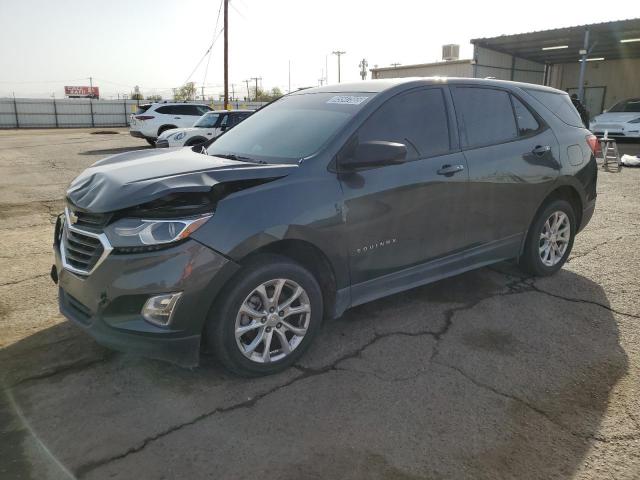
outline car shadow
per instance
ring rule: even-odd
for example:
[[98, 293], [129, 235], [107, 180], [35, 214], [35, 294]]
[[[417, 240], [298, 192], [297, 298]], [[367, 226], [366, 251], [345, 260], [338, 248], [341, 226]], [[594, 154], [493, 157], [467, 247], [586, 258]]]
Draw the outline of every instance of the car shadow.
[[[10, 461], [3, 465], [6, 478], [38, 477], [47, 463], [80, 476], [111, 465], [102, 459], [124, 458], [132, 450], [139, 454], [131, 468], [148, 469], [149, 479], [164, 468], [186, 478], [208, 478], [204, 470], [190, 470], [191, 451], [208, 473], [207, 458], [220, 472], [220, 478], [240, 478], [269, 465], [275, 478], [572, 478], [592, 445], [608, 435], [602, 424], [614, 386], [627, 373], [628, 363], [605, 291], [586, 277], [562, 269], [544, 291], [505, 262], [388, 297], [350, 310], [340, 319], [327, 323], [299, 367], [268, 378], [244, 379], [227, 374], [208, 357], [201, 367], [192, 370], [105, 350], [67, 321], [40, 331], [0, 351], [4, 395], [0, 405], [0, 421], [9, 427], [0, 432]], [[254, 430], [271, 415], [278, 416], [271, 408], [290, 409], [299, 421], [264, 425], [264, 432]], [[305, 439], [295, 446], [297, 454], [280, 458], [279, 467], [268, 460], [294, 439]], [[236, 461], [232, 449], [241, 444], [253, 454], [251, 462]], [[568, 283], [572, 292], [588, 292], [590, 303], [562, 296]], [[185, 435], [181, 426], [191, 426], [214, 420], [216, 425]], [[152, 451], [158, 438], [171, 455]], [[199, 454], [204, 434], [208, 453]]]
[[90, 150], [79, 153], [82, 155], [112, 155], [131, 151], [148, 150], [154, 149], [155, 148], [149, 145], [143, 145], [145, 146], [129, 147], [122, 147], [106, 149]]

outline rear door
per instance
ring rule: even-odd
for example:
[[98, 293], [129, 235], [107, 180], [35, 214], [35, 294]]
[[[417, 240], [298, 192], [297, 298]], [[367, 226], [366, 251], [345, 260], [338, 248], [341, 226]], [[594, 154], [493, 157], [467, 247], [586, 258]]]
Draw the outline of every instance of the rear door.
[[454, 120], [448, 105], [446, 87], [422, 88], [399, 94], [388, 100], [362, 124], [352, 141], [387, 141], [405, 144], [408, 152], [407, 161], [402, 164], [341, 173], [339, 175], [344, 194], [352, 285], [375, 279], [462, 249], [465, 244], [465, 226], [467, 171], [464, 155], [457, 149], [457, 139], [451, 133], [449, 126]]
[[472, 86], [455, 86], [452, 90], [461, 136], [462, 145], [469, 169], [469, 212], [467, 233], [471, 246], [492, 245], [502, 253], [517, 255], [521, 241], [538, 206], [546, 193], [557, 178], [559, 169], [559, 148], [555, 135], [523, 100], [507, 90]]

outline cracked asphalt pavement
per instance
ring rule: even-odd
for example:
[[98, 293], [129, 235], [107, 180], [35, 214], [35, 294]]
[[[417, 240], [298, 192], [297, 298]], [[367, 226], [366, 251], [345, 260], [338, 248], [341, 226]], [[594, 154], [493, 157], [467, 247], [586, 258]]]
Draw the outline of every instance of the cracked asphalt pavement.
[[[78, 172], [101, 157], [145, 145], [120, 129], [113, 135], [92, 135], [89, 130], [0, 131], [0, 217], [1, 221], [0, 282], [0, 479], [237, 479], [263, 477], [286, 479], [640, 479], [640, 305], [638, 301], [640, 261], [640, 169], [611, 173], [600, 171], [596, 214], [587, 229], [577, 237], [569, 263], [555, 276], [543, 279], [526, 277], [511, 263], [499, 264], [373, 302], [348, 311], [342, 318], [326, 323], [319, 338], [299, 364], [280, 375], [250, 380], [230, 376], [207, 357], [200, 368], [189, 370], [104, 349], [58, 314], [55, 287], [48, 277], [51, 260], [52, 220], [60, 209], [64, 188]], [[640, 153], [639, 144], [622, 144], [622, 151]]]

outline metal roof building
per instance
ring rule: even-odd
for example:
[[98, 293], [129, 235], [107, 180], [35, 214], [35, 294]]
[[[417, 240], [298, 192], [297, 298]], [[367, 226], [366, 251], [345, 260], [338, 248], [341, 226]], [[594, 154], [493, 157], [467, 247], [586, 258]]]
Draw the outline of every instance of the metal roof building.
[[470, 40], [474, 46], [473, 77], [490, 77], [548, 85], [573, 93], [579, 93], [592, 116], [622, 99], [640, 96], [640, 19], [630, 19], [517, 34]]
[[488, 77], [547, 85], [580, 95], [592, 117], [622, 99], [640, 96], [640, 18], [584, 25], [470, 40], [474, 47], [473, 59], [398, 66], [371, 69], [372, 78], [391, 78], [415, 76]]

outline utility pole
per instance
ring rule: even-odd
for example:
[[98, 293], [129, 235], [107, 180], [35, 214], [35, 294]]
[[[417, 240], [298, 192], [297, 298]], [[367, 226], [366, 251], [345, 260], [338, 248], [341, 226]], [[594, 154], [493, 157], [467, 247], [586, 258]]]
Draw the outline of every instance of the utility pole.
[[255, 100], [257, 103], [258, 99], [258, 83], [259, 79], [261, 82], [262, 78], [263, 77], [251, 77], [251, 80], [255, 80]]
[[366, 80], [367, 76], [367, 71], [368, 63], [366, 59], [364, 57], [359, 64], [360, 68], [361, 68], [360, 73], [362, 80]]
[[325, 55], [325, 68], [324, 75], [325, 84], [329, 85], [328, 84], [328, 55]]
[[204, 86], [204, 85], [201, 86], [202, 100], [205, 101]]
[[245, 81], [247, 89], [247, 101], [249, 101], [251, 100], [250, 96], [249, 81], [248, 79], [246, 80]]
[[231, 101], [233, 102], [235, 98], [235, 84], [231, 84], [231, 91], [232, 89], [231, 97]]
[[395, 68], [396, 68], [402, 64], [400, 63], [392, 63], [391, 66]]
[[337, 56], [338, 68], [338, 83], [342, 82], [341, 81], [341, 56], [346, 53], [345, 51], [341, 51], [337, 50], [339, 51], [334, 51], [331, 53]]
[[578, 98], [580, 102], [584, 103], [584, 81], [586, 66], [587, 57], [590, 51], [589, 42], [589, 36], [590, 34], [589, 29], [586, 29], [584, 33], [584, 41], [583, 48], [579, 52], [581, 56], [580, 63], [579, 77], [578, 92]]
[[224, 108], [227, 109], [229, 100], [228, 95], [228, 0], [224, 0], [224, 26], [223, 24], [224, 32]]

